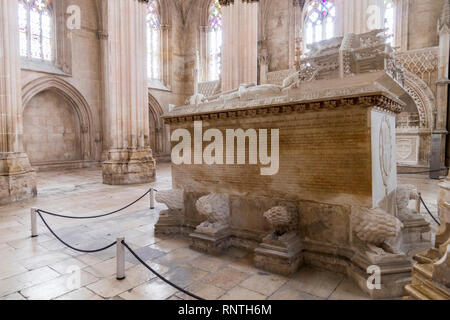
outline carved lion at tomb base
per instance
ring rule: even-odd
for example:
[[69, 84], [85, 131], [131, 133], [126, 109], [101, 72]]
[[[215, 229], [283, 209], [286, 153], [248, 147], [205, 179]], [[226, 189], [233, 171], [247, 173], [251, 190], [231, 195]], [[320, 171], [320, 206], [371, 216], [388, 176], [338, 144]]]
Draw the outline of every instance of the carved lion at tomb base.
[[351, 222], [352, 228], [357, 238], [364, 242], [368, 252], [375, 253], [376, 255], [397, 254], [398, 252], [395, 248], [388, 243], [389, 239], [397, 237], [403, 227], [402, 222], [394, 216], [380, 209], [374, 209], [360, 208], [353, 211], [351, 217]]

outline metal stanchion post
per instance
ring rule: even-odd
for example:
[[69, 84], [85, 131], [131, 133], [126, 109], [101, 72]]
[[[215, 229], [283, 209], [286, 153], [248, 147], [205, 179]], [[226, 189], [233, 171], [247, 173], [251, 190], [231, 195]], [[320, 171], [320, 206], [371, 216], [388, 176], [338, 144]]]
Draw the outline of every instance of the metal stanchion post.
[[38, 236], [37, 229], [37, 208], [31, 208], [31, 213], [30, 211], [31, 217], [31, 237], [33, 238]]
[[150, 209], [155, 209], [155, 192], [153, 188], [152, 188], [150, 192]]
[[119, 280], [124, 280], [125, 278], [125, 248], [122, 242], [126, 239], [122, 237], [123, 238], [117, 238], [116, 243], [116, 264], [117, 262], [116, 279]]
[[421, 209], [421, 193], [419, 192], [418, 194], [419, 196], [416, 202], [416, 209], [417, 213], [421, 214], [420, 213]]

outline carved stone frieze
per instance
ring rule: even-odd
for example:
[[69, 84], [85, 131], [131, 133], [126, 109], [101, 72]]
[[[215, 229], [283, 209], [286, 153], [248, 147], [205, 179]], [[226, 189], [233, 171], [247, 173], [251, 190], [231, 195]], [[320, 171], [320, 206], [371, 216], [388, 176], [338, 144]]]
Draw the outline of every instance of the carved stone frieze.
[[362, 106], [367, 107], [375, 107], [395, 113], [400, 113], [404, 106], [398, 101], [381, 94], [377, 94], [357, 97], [353, 97], [334, 99], [323, 101], [311, 101], [303, 103], [285, 103], [281, 105], [271, 104], [273, 105], [264, 105], [264, 102], [260, 101], [261, 105], [260, 107], [247, 108], [239, 110], [221, 111], [213, 111], [202, 113], [197, 116], [183, 116], [185, 115], [165, 117], [166, 124], [188, 122], [200, 120], [208, 120], [233, 118], [254, 117], [255, 114], [260, 115], [283, 114], [293, 112], [300, 112], [300, 113], [340, 108], [346, 108]]

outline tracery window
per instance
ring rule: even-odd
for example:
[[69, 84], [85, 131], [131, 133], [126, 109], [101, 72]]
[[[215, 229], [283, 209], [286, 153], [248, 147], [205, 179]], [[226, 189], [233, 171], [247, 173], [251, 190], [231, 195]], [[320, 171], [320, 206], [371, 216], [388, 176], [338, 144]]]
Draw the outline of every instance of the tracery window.
[[51, 62], [54, 58], [53, 50], [54, 36], [54, 29], [52, 8], [50, 4], [51, 0], [19, 0], [18, 16], [19, 26], [20, 56], [24, 57]]
[[310, 1], [306, 8], [305, 16], [304, 21], [305, 37], [305, 41], [306, 45], [335, 37], [335, 28], [336, 12], [336, 8], [334, 0], [314, 0]]
[[387, 41], [392, 45], [394, 45], [395, 25], [395, 5], [393, 0], [384, 0], [384, 6], [385, 4], [384, 13], [384, 28], [387, 29], [387, 34], [389, 37]]
[[160, 11], [159, 5], [157, 0], [150, 0], [147, 9], [147, 15], [146, 19], [147, 27], [147, 71], [149, 79], [161, 80], [161, 34]]
[[218, 0], [213, 0], [210, 5], [209, 12], [209, 26], [210, 30], [208, 34], [208, 80], [211, 81], [219, 80], [220, 78], [222, 66], [222, 55], [223, 33], [222, 9], [220, 4]]

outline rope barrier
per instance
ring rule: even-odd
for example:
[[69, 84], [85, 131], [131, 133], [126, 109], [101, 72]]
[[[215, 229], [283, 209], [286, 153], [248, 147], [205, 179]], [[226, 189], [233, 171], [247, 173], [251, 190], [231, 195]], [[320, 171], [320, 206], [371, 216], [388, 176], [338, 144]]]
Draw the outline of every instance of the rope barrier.
[[76, 248], [70, 245], [61, 239], [50, 227], [42, 216], [40, 212], [37, 212], [44, 224], [53, 235], [57, 239], [66, 246], [71, 249], [78, 252], [85, 253], [95, 253], [103, 251], [110, 248], [116, 244], [116, 242], [114, 242], [106, 246], [99, 249], [91, 250], [85, 250]]
[[43, 210], [39, 209], [36, 211], [39, 213], [43, 213], [51, 216], [70, 219], [92, 219], [104, 217], [115, 214], [128, 208], [135, 204], [149, 194], [152, 190], [156, 191], [158, 191], [152, 188], [151, 187], [148, 191], [136, 200], [126, 206], [112, 212], [111, 212], [104, 214], [93, 216], [89, 216], [85, 217], [81, 216], [82, 217], [73, 216], [69, 216], [58, 214]]
[[165, 278], [153, 269], [144, 261], [129, 247], [127, 243], [123, 240], [122, 243], [137, 260], [160, 279], [176, 289], [184, 293], [189, 296], [194, 298], [198, 300], [206, 300], [202, 298], [194, 294], [193, 294], [186, 290], [173, 283]]
[[425, 202], [421, 196], [420, 195], [420, 200], [424, 206], [426, 210], [433, 220], [440, 226], [440, 222], [435, 218], [427, 206]]
[[36, 219], [36, 214], [38, 215], [44, 224], [54, 237], [67, 247], [75, 251], [83, 253], [95, 253], [103, 251], [117, 245], [117, 279], [121, 280], [125, 279], [124, 258], [125, 258], [124, 254], [123, 247], [127, 248], [132, 255], [145, 267], [159, 278], [179, 291], [184, 293], [189, 296], [198, 300], [204, 300], [204, 299], [178, 286], [162, 276], [152, 268], [130, 248], [123, 238], [121, 238], [104, 247], [97, 249], [87, 250], [76, 248], [63, 240], [56, 234], [43, 217], [42, 214], [46, 214], [57, 217], [72, 219], [90, 219], [108, 216], [121, 211], [131, 206], [142, 199], [148, 194], [151, 193], [151, 203], [154, 203], [153, 195], [153, 191], [158, 192], [158, 190], [151, 188], [142, 196], [130, 204], [118, 210], [105, 214], [95, 216], [83, 217], [66, 216], [38, 209], [32, 209], [31, 214], [32, 224], [31, 222], [32, 236], [33, 237], [37, 236]]

